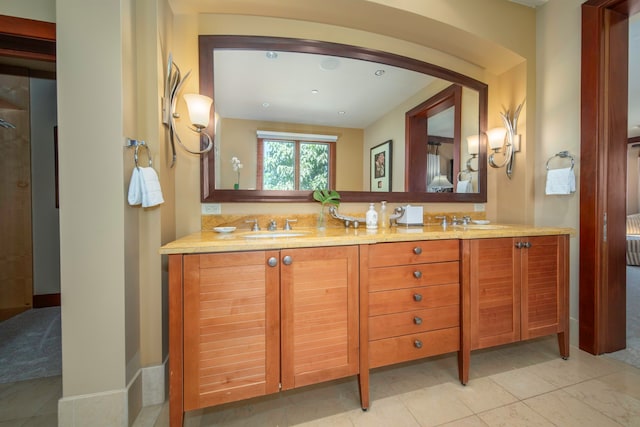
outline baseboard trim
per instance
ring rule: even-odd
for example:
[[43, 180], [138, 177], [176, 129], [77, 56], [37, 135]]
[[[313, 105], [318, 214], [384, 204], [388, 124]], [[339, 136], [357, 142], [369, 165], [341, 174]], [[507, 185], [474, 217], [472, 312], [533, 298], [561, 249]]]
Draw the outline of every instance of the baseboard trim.
[[167, 359], [160, 365], [146, 367], [141, 369], [142, 373], [142, 403], [143, 407], [160, 404], [164, 402], [166, 397], [165, 392], [165, 373], [167, 365]]
[[33, 308], [41, 308], [59, 306], [61, 305], [61, 297], [60, 293], [53, 293], [51, 294], [33, 295]]

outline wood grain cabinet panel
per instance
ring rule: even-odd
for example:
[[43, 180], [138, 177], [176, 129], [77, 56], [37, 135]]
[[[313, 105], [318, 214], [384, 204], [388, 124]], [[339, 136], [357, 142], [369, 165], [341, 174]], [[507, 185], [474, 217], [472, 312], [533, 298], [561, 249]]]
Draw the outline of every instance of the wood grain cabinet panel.
[[569, 310], [568, 303], [569, 281], [568, 274], [569, 250], [568, 235], [467, 240], [462, 242], [462, 273], [463, 327], [463, 382], [468, 381], [470, 351], [557, 333], [560, 355], [566, 358], [569, 354]]
[[358, 248], [353, 246], [337, 247], [283, 250], [281, 258], [290, 257], [291, 263], [281, 267], [282, 299], [282, 390], [358, 374]]
[[336, 247], [180, 255], [170, 255], [170, 418], [172, 427], [182, 425], [184, 411], [250, 398], [301, 386], [357, 374], [359, 369], [358, 300], [359, 269], [357, 245]]
[[279, 269], [269, 267], [267, 263], [268, 258], [278, 253], [260, 252], [190, 255], [184, 256], [184, 411], [277, 392], [279, 388]]

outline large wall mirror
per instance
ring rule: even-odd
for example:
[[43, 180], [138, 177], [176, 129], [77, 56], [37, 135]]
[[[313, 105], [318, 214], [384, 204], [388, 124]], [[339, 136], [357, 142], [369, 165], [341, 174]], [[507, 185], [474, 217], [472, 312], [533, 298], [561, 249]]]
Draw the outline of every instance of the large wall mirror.
[[[215, 148], [201, 158], [201, 201], [206, 202], [289, 202], [312, 201], [312, 188], [328, 187], [339, 191], [343, 202], [366, 202], [384, 200], [391, 202], [486, 202], [486, 147], [481, 143], [477, 154], [469, 150], [466, 138], [485, 132], [487, 119], [487, 85], [464, 75], [421, 61], [389, 53], [351, 46], [310, 40], [248, 36], [203, 36], [199, 38], [200, 92], [215, 99], [208, 132], [215, 133]], [[375, 166], [374, 157], [385, 162], [383, 169]], [[233, 157], [243, 164], [241, 169], [234, 168]], [[472, 156], [473, 169], [465, 166]]]

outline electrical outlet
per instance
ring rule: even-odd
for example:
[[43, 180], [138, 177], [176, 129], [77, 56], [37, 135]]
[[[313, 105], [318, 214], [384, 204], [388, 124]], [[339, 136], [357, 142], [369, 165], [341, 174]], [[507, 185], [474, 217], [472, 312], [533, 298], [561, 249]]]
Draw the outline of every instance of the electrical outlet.
[[201, 213], [204, 215], [216, 215], [221, 214], [221, 205], [217, 203], [205, 203], [201, 204]]
[[477, 212], [484, 212], [485, 210], [485, 205], [483, 204], [474, 204], [474, 211]]

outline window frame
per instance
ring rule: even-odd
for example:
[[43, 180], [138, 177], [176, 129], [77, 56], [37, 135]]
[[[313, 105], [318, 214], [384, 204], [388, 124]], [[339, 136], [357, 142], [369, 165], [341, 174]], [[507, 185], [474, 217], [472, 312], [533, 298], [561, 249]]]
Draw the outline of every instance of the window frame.
[[320, 141], [290, 138], [257, 138], [257, 167], [256, 190], [263, 190], [264, 162], [264, 141], [280, 141], [290, 143], [295, 143], [295, 187], [294, 191], [302, 191], [299, 189], [300, 183], [300, 145], [304, 143], [307, 144], [324, 144], [329, 146], [329, 189], [336, 189], [336, 146], [334, 141]]

